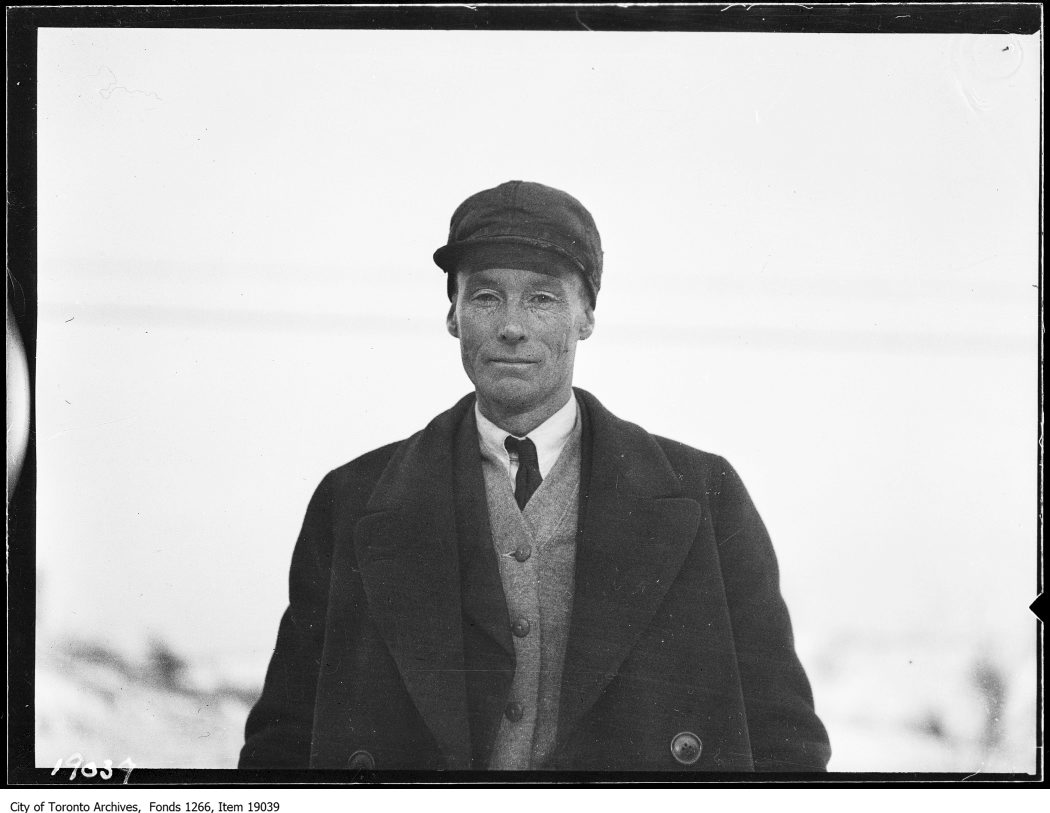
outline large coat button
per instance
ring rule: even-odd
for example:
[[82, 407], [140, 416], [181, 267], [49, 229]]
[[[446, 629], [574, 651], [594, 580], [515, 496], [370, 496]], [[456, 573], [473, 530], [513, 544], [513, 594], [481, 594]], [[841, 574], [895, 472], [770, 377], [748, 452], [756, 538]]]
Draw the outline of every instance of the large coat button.
[[671, 741], [671, 752], [675, 760], [683, 765], [693, 765], [700, 759], [702, 748], [702, 743], [698, 736], [688, 731], [684, 731], [675, 735]]
[[505, 716], [512, 722], [517, 722], [522, 719], [524, 710], [521, 704], [517, 702], [509, 702], [506, 706], [504, 712]]
[[375, 760], [371, 753], [365, 750], [358, 750], [350, 755], [347, 765], [349, 769], [356, 770], [370, 770], [375, 769]]

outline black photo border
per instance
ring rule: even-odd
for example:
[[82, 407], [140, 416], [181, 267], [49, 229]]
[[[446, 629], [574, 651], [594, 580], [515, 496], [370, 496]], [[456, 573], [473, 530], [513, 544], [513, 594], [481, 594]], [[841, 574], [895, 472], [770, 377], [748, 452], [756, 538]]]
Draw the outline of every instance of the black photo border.
[[[796, 4], [536, 4], [291, 6], [287, 5], [7, 6], [7, 293], [26, 351], [31, 401], [29, 439], [22, 471], [8, 508], [8, 787], [55, 786], [98, 789], [188, 787], [204, 788], [387, 786], [613, 785], [776, 786], [799, 784], [847, 787], [876, 784], [979, 787], [1030, 786], [1045, 782], [1042, 624], [1038, 635], [1037, 774], [891, 773], [763, 774], [609, 773], [379, 772], [136, 768], [121, 786], [120, 771], [110, 781], [78, 777], [34, 767], [34, 710], [36, 473], [34, 392], [37, 327], [37, 214], [36, 197], [37, 31], [54, 27], [469, 30], [486, 31], [529, 30], [656, 31], [899, 34], [949, 33], [1026, 35], [1043, 31], [1041, 3], [889, 3], [806, 5]], [[1043, 594], [1042, 522], [1038, 523], [1038, 595]], [[1038, 340], [1039, 425], [1042, 429], [1042, 330]], [[1039, 323], [1042, 328], [1042, 236], [1040, 232]], [[1043, 456], [1037, 451], [1036, 469], [1041, 494]], [[1033, 612], [1045, 617], [1045, 598], [1033, 603]], [[1042, 156], [1040, 152], [1039, 203], [1042, 223]]]

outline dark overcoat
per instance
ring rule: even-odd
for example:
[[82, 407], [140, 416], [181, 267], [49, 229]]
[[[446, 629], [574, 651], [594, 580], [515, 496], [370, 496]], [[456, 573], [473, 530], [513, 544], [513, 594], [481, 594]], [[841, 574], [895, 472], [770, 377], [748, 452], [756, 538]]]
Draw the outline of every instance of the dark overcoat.
[[[810, 687], [795, 650], [769, 536], [739, 477], [724, 459], [657, 436], [614, 416], [586, 391], [576, 389], [583, 419], [583, 450], [574, 602], [563, 678], [556, 747], [547, 768], [583, 770], [824, 771], [830, 752], [826, 733], [814, 710]], [[514, 658], [506, 608], [488, 523], [471, 394], [405, 441], [385, 446], [327, 474], [310, 502], [290, 568], [290, 605], [283, 618], [262, 694], [249, 716], [239, 765], [245, 768], [281, 768], [484, 769], [513, 678]], [[685, 766], [672, 753], [671, 742], [686, 731], [701, 743], [700, 760]]]

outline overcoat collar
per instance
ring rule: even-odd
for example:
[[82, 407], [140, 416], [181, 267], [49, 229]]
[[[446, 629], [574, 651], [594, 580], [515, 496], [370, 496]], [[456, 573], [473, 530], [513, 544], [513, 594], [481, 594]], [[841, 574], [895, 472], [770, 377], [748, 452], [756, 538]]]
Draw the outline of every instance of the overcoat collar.
[[[490, 599], [463, 606], [456, 532], [454, 450], [458, 430], [475, 399], [471, 393], [398, 447], [373, 491], [366, 513], [355, 528], [355, 544], [371, 613], [422, 716], [454, 768], [469, 767], [471, 750], [466, 705], [462, 628], [463, 614], [472, 615], [506, 648], [506, 609], [497, 571], [472, 574], [477, 562], [464, 571], [466, 578], [483, 578], [490, 585]], [[574, 603], [564, 671], [558, 738], [562, 743], [592, 706], [651, 619], [682, 564], [699, 525], [700, 505], [683, 495], [679, 478], [654, 438], [638, 426], [616, 418], [585, 390], [575, 389], [585, 423]]]

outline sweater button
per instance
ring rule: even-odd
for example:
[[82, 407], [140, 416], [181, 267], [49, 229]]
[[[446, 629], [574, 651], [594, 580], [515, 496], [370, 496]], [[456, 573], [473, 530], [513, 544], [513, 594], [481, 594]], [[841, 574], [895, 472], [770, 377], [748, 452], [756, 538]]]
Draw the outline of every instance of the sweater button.
[[529, 634], [531, 627], [530, 623], [526, 618], [522, 617], [514, 621], [510, 628], [516, 637], [523, 638]]
[[532, 551], [531, 545], [524, 543], [517, 548], [513, 553], [513, 558], [521, 564], [530, 558]]
[[517, 702], [509, 702], [505, 708], [505, 716], [512, 722], [516, 722], [520, 721], [523, 715], [523, 709], [521, 704]]
[[702, 748], [701, 740], [693, 733], [686, 730], [675, 735], [672, 739], [670, 748], [674, 759], [682, 765], [693, 765], [700, 759]]

